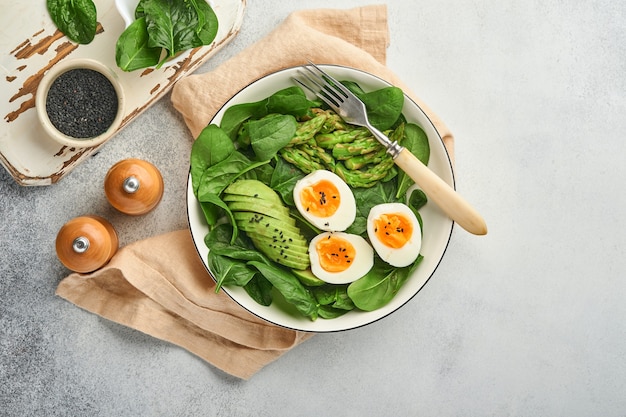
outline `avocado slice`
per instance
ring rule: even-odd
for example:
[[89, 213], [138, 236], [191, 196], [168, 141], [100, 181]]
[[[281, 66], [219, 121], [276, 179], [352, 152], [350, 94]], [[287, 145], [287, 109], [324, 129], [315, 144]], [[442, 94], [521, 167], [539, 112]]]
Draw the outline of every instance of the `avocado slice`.
[[277, 246], [262, 244], [253, 240], [258, 249], [271, 259], [279, 263], [292, 269], [307, 269], [310, 265], [310, 259], [308, 254], [299, 252], [300, 251], [289, 249], [282, 249]]
[[224, 191], [224, 193], [229, 194], [242, 195], [269, 201], [281, 206], [282, 206], [282, 202], [280, 196], [271, 188], [260, 181], [251, 179], [240, 179], [230, 184]]
[[253, 212], [234, 212], [233, 216], [239, 228], [245, 231], [253, 231], [270, 236], [274, 235], [282, 231], [283, 233], [288, 232], [296, 235], [300, 235], [300, 231], [297, 226], [288, 224], [276, 218], [262, 214]]
[[260, 181], [254, 180], [238, 180], [230, 185], [224, 190], [223, 199], [228, 206], [239, 229], [246, 233], [258, 250], [273, 260], [282, 265], [295, 270], [307, 269], [310, 265], [310, 259], [308, 253], [308, 243], [301, 233], [294, 218], [290, 216], [289, 208], [284, 206], [280, 197], [275, 191]]
[[276, 249], [288, 251], [291, 254], [299, 254], [304, 255], [308, 257], [308, 248], [305, 241], [304, 245], [302, 242], [289, 242], [288, 239], [275, 239], [263, 236], [257, 235], [252, 235], [251, 239], [265, 246]]
[[293, 269], [292, 272], [300, 281], [303, 285], [308, 286], [321, 286], [327, 283], [326, 282], [318, 278], [311, 272], [310, 268], [301, 270], [297, 269]]
[[227, 204], [232, 212], [246, 212], [263, 214], [263, 216], [269, 216], [288, 224], [295, 227], [296, 220], [289, 216], [289, 211], [281, 210], [282, 206], [280, 208], [267, 204], [262, 200], [255, 202], [252, 198], [253, 202], [233, 201], [228, 201]]
[[282, 232], [272, 233], [269, 237], [267, 234], [251, 231], [246, 234], [252, 239], [266, 242], [268, 244], [276, 244], [285, 247], [290, 248], [297, 247], [301, 248], [301, 252], [306, 253], [308, 252], [308, 243], [305, 238], [299, 235], [288, 232]]
[[278, 210], [285, 212], [289, 212], [289, 209], [283, 205], [282, 201], [278, 204], [272, 200], [266, 200], [259, 197], [256, 197], [238, 194], [228, 194], [224, 193], [222, 199], [226, 202], [241, 202], [254, 205], [263, 204], [269, 207], [273, 207]]

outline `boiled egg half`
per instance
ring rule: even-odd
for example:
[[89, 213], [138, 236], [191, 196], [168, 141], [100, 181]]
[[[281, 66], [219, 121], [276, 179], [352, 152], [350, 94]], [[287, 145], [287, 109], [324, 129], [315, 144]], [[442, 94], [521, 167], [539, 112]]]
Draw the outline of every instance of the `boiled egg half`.
[[295, 205], [304, 218], [320, 230], [329, 231], [344, 231], [354, 222], [356, 215], [356, 205], [354, 196], [350, 188], [338, 175], [326, 170], [315, 170], [297, 182], [294, 188], [293, 194]]
[[421, 228], [416, 216], [407, 205], [399, 203], [387, 203], [374, 206], [370, 211], [367, 220], [367, 231], [370, 242], [381, 259], [393, 266], [400, 267], [408, 266], [416, 260], [420, 252], [422, 240]]
[[371, 246], [361, 236], [340, 232], [325, 232], [318, 235], [311, 240], [309, 247], [309, 255], [311, 263], [311, 272], [318, 278], [330, 284], [344, 284], [352, 282], [364, 276], [372, 268], [374, 260], [374, 252]]

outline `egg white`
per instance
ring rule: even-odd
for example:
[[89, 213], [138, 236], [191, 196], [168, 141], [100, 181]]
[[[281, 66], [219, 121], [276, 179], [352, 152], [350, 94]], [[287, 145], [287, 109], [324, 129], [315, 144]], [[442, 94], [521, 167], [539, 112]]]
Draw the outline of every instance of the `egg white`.
[[[356, 215], [356, 205], [354, 196], [349, 186], [337, 175], [329, 171], [323, 170], [318, 170], [309, 174], [297, 182], [294, 188], [293, 195], [296, 207], [303, 217], [313, 225], [321, 230], [328, 231], [344, 231], [354, 222]], [[326, 217], [319, 217], [308, 211], [303, 205], [300, 197], [304, 189], [323, 180], [327, 180], [333, 184], [338, 190], [340, 197], [340, 204], [337, 210], [333, 215]]]
[[[386, 203], [374, 206], [370, 211], [367, 220], [367, 231], [370, 242], [376, 252], [382, 260], [393, 266], [398, 267], [408, 266], [416, 260], [420, 252], [422, 241], [421, 227], [414, 213], [407, 205], [399, 203]], [[413, 227], [413, 231], [411, 236], [407, 242], [400, 248], [393, 248], [388, 246], [384, 243], [376, 236], [374, 220], [384, 214], [399, 213], [409, 220]]]
[[[309, 247], [309, 255], [311, 263], [311, 272], [318, 278], [330, 284], [344, 284], [352, 282], [364, 276], [373, 267], [374, 259], [374, 251], [367, 241], [360, 236], [341, 232], [325, 232], [318, 235], [311, 240]], [[328, 239], [330, 235], [342, 238], [348, 241], [355, 249], [355, 257], [348, 268], [343, 271], [337, 272], [330, 272], [325, 270], [320, 263], [320, 256], [317, 251], [317, 242], [323, 239]]]

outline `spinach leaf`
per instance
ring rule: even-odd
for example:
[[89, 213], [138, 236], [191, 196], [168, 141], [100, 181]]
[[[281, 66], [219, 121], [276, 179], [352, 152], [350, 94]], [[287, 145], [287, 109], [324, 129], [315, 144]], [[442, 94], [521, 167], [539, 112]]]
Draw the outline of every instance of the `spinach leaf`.
[[387, 87], [369, 92], [365, 93], [357, 83], [350, 81], [342, 81], [340, 82], [361, 99], [365, 104], [367, 109], [368, 117], [373, 126], [383, 131], [393, 127], [402, 116], [402, 111], [404, 104], [404, 93], [399, 87]]
[[408, 200], [408, 206], [416, 211], [423, 207], [427, 202], [427, 196], [422, 190], [418, 189], [414, 189], [411, 194]]
[[294, 305], [299, 312], [313, 320], [317, 319], [318, 313], [317, 301], [306, 287], [302, 285], [298, 279], [290, 272], [277, 267], [273, 265], [251, 260], [249, 264], [257, 269], [283, 296], [290, 304]]
[[399, 87], [387, 87], [364, 94], [360, 97], [365, 104], [367, 109], [369, 119], [373, 126], [382, 131], [386, 130], [392, 127], [401, 115], [404, 103], [404, 93]]
[[304, 173], [293, 165], [287, 162], [283, 158], [278, 158], [272, 175], [270, 181], [269, 186], [281, 195], [282, 198], [285, 203], [290, 206], [294, 206], [295, 204], [293, 196], [293, 191], [297, 182], [305, 176]]
[[238, 236], [238, 229], [233, 215], [231, 211], [224, 201], [216, 194], [207, 194], [200, 203], [208, 225], [212, 227], [218, 224], [219, 220], [226, 215], [232, 224], [233, 234], [233, 241]]
[[356, 217], [354, 223], [349, 227], [347, 231], [354, 234], [360, 235], [366, 232], [367, 218], [372, 207], [379, 204], [397, 202], [396, 194], [397, 190], [395, 181], [390, 181], [384, 182], [378, 181], [373, 187], [367, 188], [356, 188], [352, 189], [357, 207]]
[[295, 117], [288, 115], [273, 114], [259, 120], [253, 121], [249, 121], [247, 125], [251, 146], [258, 160], [263, 161], [271, 159], [276, 155], [278, 151], [289, 143], [295, 134], [297, 127], [297, 123]]
[[197, 11], [186, 2], [167, 0], [143, 0], [142, 4], [145, 15], [149, 37], [149, 46], [164, 48], [167, 52], [167, 58], [173, 57], [177, 52], [203, 45], [196, 32], [199, 23]]
[[212, 228], [210, 232], [206, 235], [204, 241], [209, 250], [208, 260], [210, 269], [216, 276], [217, 285], [216, 292], [224, 285], [228, 285], [247, 286], [257, 272], [257, 270], [247, 265], [247, 261], [256, 261], [265, 263], [269, 262], [263, 254], [256, 250], [247, 237], [234, 235], [234, 229], [230, 224], [223, 223]]
[[324, 319], [333, 319], [341, 316], [347, 313], [348, 313], [349, 310], [334, 308], [333, 306], [321, 305], [318, 308], [318, 316]]
[[194, 193], [197, 197], [197, 193], [201, 179], [208, 168], [222, 161], [235, 152], [235, 148], [229, 137], [225, 135], [222, 129], [212, 124], [205, 127], [193, 144], [190, 159], [190, 171]]
[[257, 272], [257, 271], [247, 266], [246, 263], [234, 260], [225, 256], [219, 255], [211, 251], [210, 251], [207, 258], [207, 262], [210, 270], [216, 277], [216, 285], [215, 292], [219, 292], [219, 291], [223, 285], [228, 285], [243, 286], [247, 285]]
[[239, 236], [233, 239], [232, 227], [228, 224], [223, 223], [211, 229], [204, 239], [205, 243], [209, 250], [215, 254], [228, 257], [234, 259], [244, 261], [256, 261], [268, 263], [268, 259], [259, 251], [252, 244], [247, 237]]
[[259, 119], [272, 113], [291, 115], [296, 117], [304, 115], [315, 102], [309, 101], [300, 87], [290, 87], [281, 90], [262, 100], [256, 102], [236, 104], [230, 107], [225, 111], [221, 121], [220, 126], [232, 140], [235, 140], [242, 125], [246, 120], [253, 119]]
[[259, 304], [264, 306], [268, 306], [272, 304], [273, 300], [272, 292], [273, 286], [263, 275], [259, 274], [255, 274], [253, 278], [244, 286], [245, 291], [247, 292], [249, 296]]
[[[202, 45], [209, 45], [215, 38], [219, 28], [219, 24], [217, 16], [209, 4], [204, 0], [199, 0], [196, 6], [197, 10], [200, 29], [196, 31]], [[193, 0], [195, 4], [195, 0]]]
[[[168, 60], [180, 52], [193, 48], [210, 44], [215, 39], [219, 27], [219, 23], [215, 12], [205, 0], [140, 0], [135, 10], [136, 21], [142, 20], [142, 23], [133, 23], [124, 31], [118, 40], [116, 47], [116, 60], [121, 69], [128, 71], [154, 66], [158, 69]], [[162, 51], [166, 52], [161, 60]]]
[[268, 97], [267, 104], [267, 108], [268, 114], [271, 113], [288, 114], [297, 117], [305, 115], [311, 107], [320, 105], [319, 103], [308, 100], [302, 88], [296, 86], [283, 89]]
[[204, 172], [198, 185], [197, 197], [199, 201], [204, 202], [207, 195], [218, 195], [236, 178], [240, 177], [241, 173], [247, 170], [251, 163], [249, 159], [239, 152], [235, 151], [222, 161], [209, 167]]
[[321, 286], [311, 288], [311, 291], [320, 305], [329, 306], [335, 308], [349, 311], [355, 308], [354, 304], [347, 293], [348, 284], [332, 285], [334, 284], [326, 284]]
[[403, 145], [411, 150], [411, 151], [420, 161], [426, 165], [428, 165], [430, 153], [429, 141], [427, 135], [421, 127], [413, 123], [407, 123], [405, 127], [404, 134]]
[[[404, 126], [404, 132], [401, 141], [402, 146], [412, 153], [422, 162], [427, 166], [430, 153], [428, 138], [424, 131], [418, 126], [415, 124], [409, 123]], [[404, 198], [408, 190], [414, 183], [413, 179], [408, 176], [403, 170], [398, 173], [398, 189], [396, 194], [396, 198], [401, 199], [404, 203]]]
[[359, 309], [366, 311], [372, 311], [382, 307], [391, 301], [401, 287], [406, 281], [423, 258], [420, 254], [417, 259], [412, 265], [401, 268], [395, 268], [376, 258], [374, 266], [365, 276], [351, 283], [348, 287], [347, 291], [350, 298]]
[[97, 12], [95, 4], [92, 0], [47, 0], [47, 9], [54, 23], [59, 30], [71, 40], [80, 44], [89, 44], [95, 37], [97, 26]]
[[141, 17], [128, 26], [118, 39], [116, 43], [116, 62], [119, 68], [127, 72], [142, 68], [153, 66], [158, 64], [161, 54], [162, 49], [157, 47], [150, 47], [148, 44], [148, 35], [145, 17]]

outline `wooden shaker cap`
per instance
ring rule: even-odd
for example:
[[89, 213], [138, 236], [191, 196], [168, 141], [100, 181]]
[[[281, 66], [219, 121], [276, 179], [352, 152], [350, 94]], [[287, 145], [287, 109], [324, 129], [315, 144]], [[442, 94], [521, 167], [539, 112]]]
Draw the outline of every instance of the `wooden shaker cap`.
[[118, 250], [119, 244], [117, 233], [111, 224], [105, 219], [99, 216], [87, 215], [72, 219], [62, 226], [57, 235], [56, 242], [56, 250], [59, 260], [70, 270], [81, 273], [93, 272], [106, 264]]
[[146, 161], [133, 158], [129, 158], [118, 162], [110, 168], [105, 178], [104, 184], [104, 188], [106, 196], [111, 205], [121, 212], [131, 215], [142, 215], [154, 209], [159, 203], [163, 195], [164, 185], [161, 174], [157, 168], [152, 164]]

